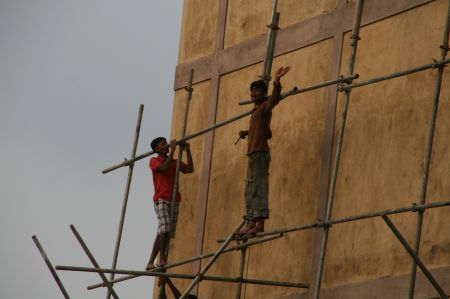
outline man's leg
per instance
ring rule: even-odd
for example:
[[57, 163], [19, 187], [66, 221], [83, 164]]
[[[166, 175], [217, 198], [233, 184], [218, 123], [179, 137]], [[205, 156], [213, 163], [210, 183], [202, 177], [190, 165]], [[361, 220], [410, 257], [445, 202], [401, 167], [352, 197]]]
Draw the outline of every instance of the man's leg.
[[154, 261], [159, 252], [160, 248], [160, 235], [157, 235], [154, 241], [153, 246], [153, 247], [149, 261], [146, 267], [146, 270], [149, 271], [155, 268], [154, 263]]
[[245, 235], [250, 230], [254, 228], [255, 224], [252, 211], [253, 211], [252, 197], [254, 192], [253, 180], [254, 172], [253, 170], [254, 164], [252, 156], [251, 154], [248, 158], [248, 162], [247, 175], [245, 187], [245, 191], [244, 195], [245, 201], [246, 213], [245, 217], [247, 221], [246, 226], [235, 234], [239, 237]]
[[269, 218], [268, 199], [268, 173], [270, 158], [270, 154], [267, 152], [258, 152], [253, 154], [254, 156], [254, 165], [253, 170], [254, 174], [253, 178], [254, 182], [254, 191], [252, 195], [252, 206], [253, 210], [252, 213], [255, 220], [255, 224], [253, 228], [247, 231], [246, 236], [250, 237], [254, 234], [264, 231], [264, 227], [265, 219]]
[[161, 266], [162, 267], [167, 265], [167, 260], [166, 251], [169, 238], [169, 233], [164, 233], [160, 235], [159, 242], [160, 251], [159, 254], [159, 266]]

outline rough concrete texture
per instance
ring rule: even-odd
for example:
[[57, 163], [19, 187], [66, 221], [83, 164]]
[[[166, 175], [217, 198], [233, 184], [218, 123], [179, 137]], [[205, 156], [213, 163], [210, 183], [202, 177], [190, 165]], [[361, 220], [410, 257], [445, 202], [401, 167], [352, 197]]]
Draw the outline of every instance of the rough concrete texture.
[[190, 1], [185, 1], [180, 38], [180, 42], [178, 63], [181, 63], [211, 54], [214, 47], [216, 28], [218, 5], [218, 0], [188, 0]]
[[[267, 33], [266, 25], [270, 23], [272, 11], [272, 1], [250, 0], [229, 0], [228, 6], [227, 23], [227, 28], [225, 38], [225, 47], [229, 47], [256, 36]], [[337, 4], [337, 0], [324, 0], [320, 1], [312, 0], [302, 0], [301, 3], [297, 0], [284, 0], [279, 2], [277, 11], [281, 14], [279, 26], [283, 28], [293, 24], [334, 9]]]
[[[351, 93], [350, 105], [333, 210], [333, 217], [340, 217], [384, 209], [406, 206], [419, 201], [423, 165], [435, 83], [436, 71], [431, 70], [357, 89]], [[437, 1], [432, 3], [362, 28], [355, 70], [360, 75], [362, 80], [402, 70], [430, 62], [432, 57], [438, 57], [445, 17], [446, 1]], [[371, 279], [388, 275], [409, 273], [412, 261], [381, 219], [373, 219], [336, 226], [331, 230], [324, 274], [324, 286], [328, 287]], [[450, 257], [449, 245], [450, 239], [449, 234], [442, 234], [442, 226], [450, 227], [445, 216], [449, 212], [448, 208], [425, 212], [423, 243], [421, 255], [429, 266], [447, 265]], [[448, 140], [442, 134], [448, 118], [448, 97], [443, 96], [438, 125], [434, 162], [430, 178], [430, 192], [429, 201], [448, 200], [449, 178], [442, 174], [449, 169]], [[412, 245], [414, 241], [416, 214], [403, 214], [391, 218]], [[349, 51], [349, 46], [345, 44], [341, 73], [346, 73]], [[340, 96], [337, 117], [339, 123], [343, 96]], [[444, 82], [443, 95], [448, 94], [448, 77]], [[349, 33], [344, 40], [348, 41]]]
[[[194, 173], [188, 174], [180, 174], [180, 186], [179, 188], [182, 198], [179, 209], [176, 238], [171, 239], [169, 254], [169, 262], [175, 262], [189, 258], [194, 255], [194, 240], [196, 233], [197, 207], [199, 178], [200, 174], [198, 169], [200, 169], [202, 149], [203, 137], [190, 140], [191, 149], [194, 165]], [[207, 81], [193, 86], [192, 98], [190, 102], [186, 133], [188, 135], [198, 131], [206, 127], [206, 120], [207, 106], [210, 90], [210, 82]], [[175, 93], [171, 132], [171, 139], [180, 139], [182, 132], [186, 104], [186, 90], [180, 90]], [[170, 272], [181, 273], [191, 273], [192, 265], [188, 264], [171, 269]], [[172, 279], [177, 287], [181, 290], [188, 286], [189, 281], [184, 279]], [[182, 161], [187, 162], [186, 154], [183, 154]], [[174, 154], [175, 160], [178, 156], [178, 151]], [[155, 283], [155, 291], [157, 295], [158, 288]]]

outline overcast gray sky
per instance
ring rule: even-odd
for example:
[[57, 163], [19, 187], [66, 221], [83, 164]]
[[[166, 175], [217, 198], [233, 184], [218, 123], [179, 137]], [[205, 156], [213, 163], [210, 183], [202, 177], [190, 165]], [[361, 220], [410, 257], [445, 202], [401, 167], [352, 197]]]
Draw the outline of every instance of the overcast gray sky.
[[[145, 0], [0, 0], [0, 157], [1, 161], [0, 182], [1, 201], [0, 216], [0, 265], [0, 298], [64, 298], [30, 237], [36, 234], [53, 264], [91, 266], [69, 228], [69, 224], [74, 224], [102, 267], [110, 267], [112, 259], [127, 173], [125, 168], [106, 175], [101, 175], [101, 170], [130, 156], [139, 104], [145, 104], [138, 154], [148, 151], [150, 139], [158, 135], [169, 135], [172, 109], [174, 73], [177, 59], [182, 6], [182, 0], [159, 1]], [[156, 230], [152, 201], [153, 189], [147, 159], [136, 163], [119, 257], [118, 268], [143, 269], [148, 259]], [[105, 289], [86, 291], [86, 285], [100, 282], [96, 274], [58, 271], [59, 276], [72, 298], [105, 298]], [[116, 285], [116, 291], [122, 298], [151, 298], [152, 278], [138, 278]]]

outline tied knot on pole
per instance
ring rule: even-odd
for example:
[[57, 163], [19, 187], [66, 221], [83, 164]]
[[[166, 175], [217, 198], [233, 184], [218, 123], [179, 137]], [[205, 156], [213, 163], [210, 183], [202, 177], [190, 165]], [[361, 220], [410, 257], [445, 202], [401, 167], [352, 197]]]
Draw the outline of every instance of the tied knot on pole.
[[352, 41], [351, 46], [355, 46], [357, 41], [361, 40], [360, 36], [359, 36], [355, 34], [351, 34], [350, 38]]
[[439, 61], [437, 59], [433, 58], [432, 59], [432, 67], [430, 68], [434, 69], [442, 67], [442, 65], [439, 65]]
[[273, 23], [269, 24], [265, 26], [270, 29], [277, 30], [281, 29], [279, 26]]
[[124, 166], [134, 166], [134, 162], [133, 162], [128, 159], [124, 157], [123, 160], [124, 158]]
[[427, 210], [422, 207], [418, 207], [420, 206], [416, 203], [412, 203], [412, 204], [411, 208], [412, 212], [419, 212], [423, 213]]
[[328, 223], [321, 219], [320, 218], [317, 222], [317, 227], [320, 228], [328, 228], [332, 227], [332, 225]]
[[192, 93], [194, 89], [191, 87], [187, 87], [189, 86], [185, 87], [184, 86], [184, 90], [190, 93]]
[[444, 50], [448, 52], [450, 49], [449, 44], [446, 45], [442, 44], [444, 45], [440, 45], [439, 48]]

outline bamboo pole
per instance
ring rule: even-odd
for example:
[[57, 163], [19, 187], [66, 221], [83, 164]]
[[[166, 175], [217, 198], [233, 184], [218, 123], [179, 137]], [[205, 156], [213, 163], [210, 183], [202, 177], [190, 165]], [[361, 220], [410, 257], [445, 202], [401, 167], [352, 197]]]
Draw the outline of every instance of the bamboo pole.
[[[101, 267], [99, 265], [90, 251], [86, 244], [81, 237], [81, 236], [76, 229], [72, 223], [70, 227], [73, 233], [83, 249], [93, 265], [97, 270]], [[104, 274], [105, 273], [99, 272], [98, 272], [100, 277], [106, 285], [111, 294], [115, 299], [119, 298], [112, 286], [108, 281], [108, 280]]]
[[273, 0], [271, 19], [271, 23], [267, 27], [269, 28], [266, 45], [266, 55], [263, 64], [263, 70], [261, 78], [267, 83], [271, 81], [271, 72], [275, 46], [276, 43], [277, 33], [279, 29], [278, 25], [279, 23], [280, 13], [277, 12], [277, 8], [278, 0]]
[[[239, 274], [238, 278], [241, 279], [243, 279], [244, 275], [245, 262], [246, 258], [246, 252], [247, 248], [246, 247], [242, 249], [241, 248], [240, 261]], [[236, 289], [236, 299], [240, 299], [241, 297], [242, 286], [242, 282], [239, 281], [237, 284]]]
[[[119, 224], [117, 234], [114, 252], [113, 257], [112, 268], [116, 268], [121, 240], [123, 229], [125, 217], [131, 184], [132, 176], [133, 174], [134, 164], [130, 164], [129, 166], [127, 180], [124, 195]], [[137, 147], [139, 136], [143, 113], [144, 105], [141, 104], [139, 108], [138, 118], [137, 120], [132, 150], [131, 157], [134, 158], [136, 154]], [[111, 295], [110, 289], [108, 289], [106, 298], [109, 299]], [[114, 272], [110, 276], [110, 280], [114, 279]]]
[[406, 250], [411, 257], [419, 267], [438, 293], [444, 298], [448, 298], [444, 291], [423, 263], [418, 256], [410, 246], [406, 240], [387, 215], [383, 215], [382, 217], [385, 222]]
[[[420, 205], [416, 204], [412, 204], [411, 206], [393, 209], [382, 210], [368, 213], [365, 213], [347, 217], [332, 219], [325, 221], [319, 221], [314, 223], [284, 228], [274, 230], [255, 234], [255, 237], [264, 237], [274, 235], [306, 230], [314, 228], [321, 228], [338, 224], [362, 220], [366, 219], [379, 217], [383, 215], [391, 215], [404, 213], [409, 212], [417, 212], [417, 211], [450, 206], [450, 201], [442, 201], [440, 202], [435, 202], [427, 204]], [[224, 239], [218, 239], [217, 242], [224, 242]]]
[[[432, 115], [430, 122], [424, 161], [420, 200], [420, 204], [424, 204], [426, 201], [428, 181], [431, 162], [431, 158], [436, 122], [439, 104], [440, 93], [444, 69], [444, 65], [438, 68], [433, 102]], [[441, 61], [445, 59], [448, 51], [449, 34], [450, 24], [450, 2], [448, 2], [447, 16], [443, 34], [443, 38], [441, 47]], [[416, 231], [414, 249], [415, 254], [419, 255], [421, 235], [422, 234], [423, 216], [423, 211], [419, 211], [417, 216]], [[414, 297], [416, 275], [417, 265], [416, 260], [413, 260], [410, 277], [409, 290], [408, 298], [413, 299]]]
[[[164, 272], [153, 272], [145, 271], [127, 270], [115, 269], [93, 268], [75, 266], [71, 266], [57, 265], [55, 270], [66, 271], [88, 272], [93, 273], [105, 273], [126, 274], [138, 276], [153, 276], [174, 278], [187, 279], [193, 279], [198, 276], [191, 274], [170, 273]], [[217, 276], [202, 276], [201, 280], [208, 281], [214, 281], [236, 283], [240, 281], [246, 284], [266, 285], [275, 286], [285, 287], [302, 288], [309, 288], [309, 284], [301, 283], [283, 282], [271, 281], [267, 280], [247, 279], [243, 279]]]
[[60, 279], [57, 274], [47, 255], [44, 250], [38, 239], [34, 234], [32, 238], [35, 244], [44, 260], [54, 279], [63, 294], [64, 298], [69, 299], [71, 299], [70, 298]]
[[[277, 234], [279, 235], [274, 235], [256, 240], [250, 241], [227, 249], [222, 253], [226, 253], [235, 251], [250, 247], [251, 246], [256, 245], [277, 239], [283, 237], [283, 234]], [[177, 262], [170, 264], [163, 268], [156, 268], [149, 272], [154, 272], [158, 270], [164, 270], [186, 264], [203, 259], [211, 257], [214, 255], [214, 251], [213, 253], [204, 254]], [[135, 278], [140, 276], [132, 275], [121, 277], [110, 281], [112, 283], [116, 283]], [[88, 286], [87, 289], [90, 290], [95, 289], [99, 287], [104, 287], [107, 285], [103, 282], [97, 284]]]
[[[325, 87], [327, 86], [346, 82], [355, 78], [357, 78], [357, 74], [349, 77], [336, 79], [308, 87], [307, 88], [299, 89], [295, 87], [291, 90], [281, 95], [281, 99], [297, 94], [314, 90]], [[199, 131], [195, 133], [189, 135], [182, 139], [177, 141], [177, 144], [184, 142], [202, 135], [208, 132], [216, 129], [238, 120], [252, 114], [253, 110], [250, 110], [222, 122], [213, 125]], [[105, 174], [122, 167], [130, 165], [155, 153], [154, 151], [150, 151], [126, 160], [103, 170], [102, 173]]]
[[228, 244], [232, 241], [234, 236], [236, 232], [240, 230], [245, 223], [244, 219], [233, 231], [226, 240], [214, 254], [208, 262], [195, 277], [194, 279], [181, 296], [180, 299], [185, 299], [185, 298], [190, 291], [198, 284], [203, 277], [204, 275], [223, 252]]
[[[176, 167], [174, 182], [172, 193], [172, 198], [170, 212], [170, 235], [171, 237], [175, 229], [175, 208], [177, 199], [177, 195], [179, 188], [179, 181], [180, 169], [183, 151], [183, 150], [180, 146], [178, 149], [178, 157]], [[185, 138], [186, 133], [190, 101], [192, 96], [192, 86], [194, 70], [191, 68], [190, 73], [188, 86], [186, 89], [185, 108], [183, 121], [183, 125], [181, 135], [181, 139]], [[158, 295], [158, 299], [163, 299], [165, 295], [165, 286], [166, 284], [164, 280], [160, 287]], [[165, 249], [165, 255], [168, 260], [170, 242], [170, 238], [168, 238], [167, 243]]]
[[[342, 113], [341, 125], [336, 149], [335, 160], [330, 184], [330, 188], [328, 196], [326, 211], [326, 221], [331, 218], [331, 214], [338, 171], [340, 161], [340, 157], [344, 135], [346, 120], [350, 97], [350, 90], [345, 91], [344, 107]], [[348, 74], [349, 76], [353, 75], [355, 61], [360, 29], [362, 12], [364, 3], [364, 0], [358, 0], [356, 4], [353, 27], [351, 38], [352, 41], [351, 46], [351, 52], [348, 69]], [[315, 299], [319, 299], [324, 263], [325, 255], [327, 244], [329, 230], [329, 226], [324, 226], [324, 232], [322, 240], [321, 250], [317, 275], [315, 284], [314, 297]]]

